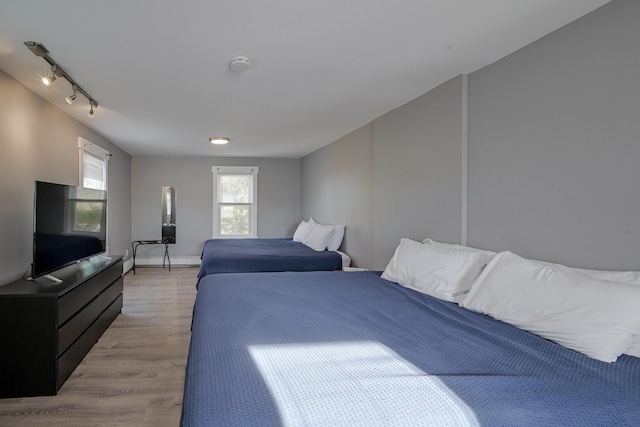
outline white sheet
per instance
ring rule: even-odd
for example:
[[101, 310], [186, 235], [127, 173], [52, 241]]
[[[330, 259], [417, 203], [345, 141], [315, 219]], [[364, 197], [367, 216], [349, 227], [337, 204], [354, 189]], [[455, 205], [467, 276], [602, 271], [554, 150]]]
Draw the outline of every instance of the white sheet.
[[342, 266], [344, 270], [344, 267], [349, 267], [351, 264], [351, 258], [345, 253], [341, 251], [334, 251], [337, 252], [342, 258]]

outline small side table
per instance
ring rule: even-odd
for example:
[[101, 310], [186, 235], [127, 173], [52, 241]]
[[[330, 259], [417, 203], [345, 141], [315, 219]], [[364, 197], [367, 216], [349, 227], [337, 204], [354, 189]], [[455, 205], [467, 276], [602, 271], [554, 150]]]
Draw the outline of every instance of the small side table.
[[165, 250], [163, 260], [163, 269], [165, 266], [165, 259], [168, 263], [169, 271], [171, 271], [171, 264], [168, 250], [168, 246], [170, 243], [168, 239], [161, 240], [141, 240], [133, 241], [132, 244], [133, 266], [132, 267], [134, 274], [135, 274], [136, 263], [135, 263], [137, 248], [141, 245], [147, 245], [162, 244], [165, 246]]

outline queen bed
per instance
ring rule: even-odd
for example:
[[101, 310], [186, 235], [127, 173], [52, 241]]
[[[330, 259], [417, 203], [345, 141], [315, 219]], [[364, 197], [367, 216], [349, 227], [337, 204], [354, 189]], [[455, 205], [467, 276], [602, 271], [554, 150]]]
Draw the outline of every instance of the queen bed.
[[[486, 315], [380, 277], [372, 272], [284, 272], [209, 275], [201, 279], [194, 309], [191, 341], [187, 365], [181, 426], [320, 426], [430, 425], [437, 426], [586, 426], [640, 426], [640, 358], [621, 354], [614, 363], [603, 362]], [[395, 267], [386, 269], [383, 277], [391, 276]]]
[[306, 271], [341, 270], [346, 258], [347, 266], [350, 261], [346, 255], [337, 251], [321, 250], [315, 250], [300, 242], [285, 238], [273, 238], [269, 239], [210, 239], [205, 242], [201, 257], [201, 267], [198, 275], [198, 279], [211, 274], [253, 272]]

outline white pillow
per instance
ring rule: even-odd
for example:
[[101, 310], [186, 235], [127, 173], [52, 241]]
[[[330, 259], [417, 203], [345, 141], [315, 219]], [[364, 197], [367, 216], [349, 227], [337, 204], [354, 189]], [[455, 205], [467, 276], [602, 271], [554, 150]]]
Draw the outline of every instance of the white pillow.
[[525, 259], [510, 252], [502, 252], [494, 257], [476, 280], [461, 306], [485, 314], [602, 361], [613, 362], [629, 347], [632, 337], [640, 332], [640, 287], [628, 284], [598, 280], [538, 261]]
[[640, 335], [635, 335], [632, 339], [631, 343], [624, 353], [631, 356], [640, 357]]
[[467, 246], [456, 244], [446, 243], [433, 240], [429, 238], [425, 238], [421, 243], [434, 246], [439, 246], [462, 250], [473, 251], [479, 252], [486, 255], [490, 257], [497, 253], [492, 251], [487, 250], [474, 248]]
[[469, 291], [474, 280], [479, 274], [482, 268], [491, 259], [487, 255], [475, 252], [422, 244], [411, 240], [403, 238], [390, 261], [381, 276], [384, 279], [396, 282], [401, 285], [444, 300], [456, 302], [460, 300], [465, 293]]
[[[640, 286], [640, 272], [636, 271], [617, 271], [595, 270], [570, 267], [561, 264], [557, 264], [540, 261], [539, 262], [575, 273], [601, 280], [624, 283]], [[631, 356], [640, 357], [640, 335], [637, 335], [632, 338], [632, 341], [629, 348], [623, 353]]]
[[299, 225], [295, 232], [293, 237], [293, 241], [299, 242], [303, 242], [309, 235], [313, 229], [316, 225], [315, 220], [313, 223], [310, 221], [303, 221]]
[[333, 233], [333, 226], [328, 225], [316, 224], [312, 230], [303, 243], [308, 246], [317, 251], [324, 251], [327, 247], [327, 245], [330, 240]]
[[342, 243], [345, 231], [345, 225], [333, 225], [333, 232], [330, 240], [327, 245], [327, 249], [330, 251], [337, 251]]
[[600, 280], [624, 283], [640, 286], [640, 272], [634, 271], [618, 271], [596, 270], [585, 269], [570, 267], [564, 265], [541, 261], [537, 262], [563, 269], [570, 272], [587, 276]]

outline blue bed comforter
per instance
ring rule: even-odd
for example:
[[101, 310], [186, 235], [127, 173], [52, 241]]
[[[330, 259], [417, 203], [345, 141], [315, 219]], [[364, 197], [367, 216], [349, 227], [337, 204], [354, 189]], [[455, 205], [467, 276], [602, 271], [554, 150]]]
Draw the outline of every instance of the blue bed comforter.
[[383, 280], [373, 273], [310, 272], [306, 273], [226, 274], [203, 277], [195, 304], [183, 402], [181, 426], [242, 426], [315, 425], [340, 426], [407, 425], [556, 426], [640, 426], [640, 359], [624, 355], [614, 364], [597, 361], [504, 323]]
[[201, 257], [201, 266], [198, 278], [211, 274], [226, 273], [260, 272], [305, 271], [342, 270], [342, 260], [340, 255], [333, 251], [316, 251], [299, 242], [283, 238], [281, 239], [212, 239], [206, 240]]

